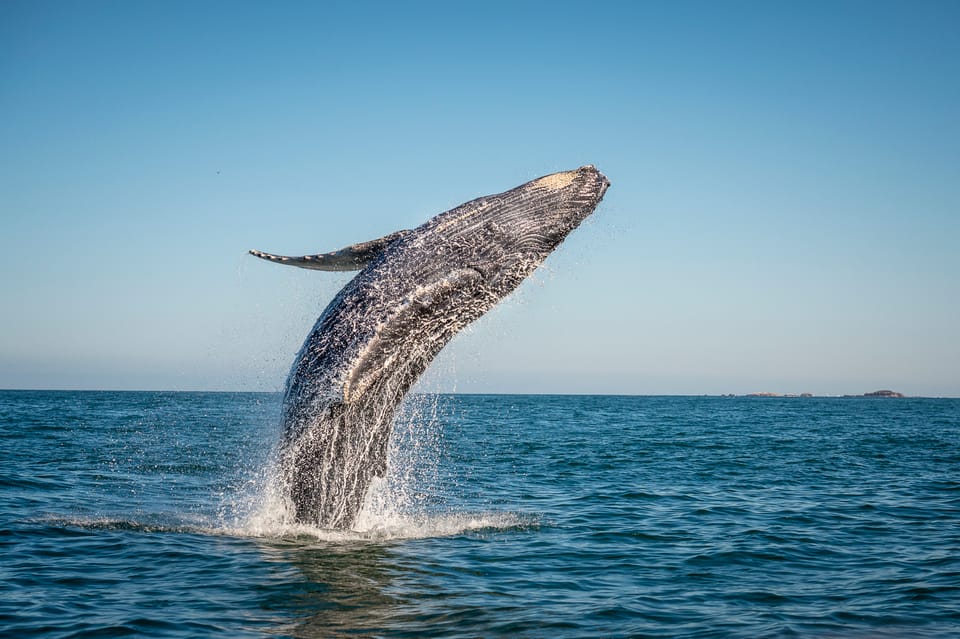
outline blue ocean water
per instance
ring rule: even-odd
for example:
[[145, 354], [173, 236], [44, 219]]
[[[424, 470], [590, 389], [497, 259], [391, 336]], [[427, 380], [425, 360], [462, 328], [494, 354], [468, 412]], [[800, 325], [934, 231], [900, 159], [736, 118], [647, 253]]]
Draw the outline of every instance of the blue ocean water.
[[0, 636], [289, 637], [960, 637], [960, 400], [542, 396], [423, 396], [413, 399], [397, 428], [390, 478], [377, 488], [357, 532], [339, 533], [283, 526], [273, 513], [267, 479], [270, 453], [278, 434], [279, 396], [272, 394], [3, 391], [0, 399]]

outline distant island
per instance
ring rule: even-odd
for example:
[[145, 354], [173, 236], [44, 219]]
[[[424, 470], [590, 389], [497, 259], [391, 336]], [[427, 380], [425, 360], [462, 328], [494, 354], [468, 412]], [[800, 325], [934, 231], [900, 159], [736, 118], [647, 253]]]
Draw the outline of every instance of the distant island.
[[[906, 397], [904, 394], [890, 390], [878, 390], [860, 395], [842, 395], [843, 398], [901, 398]], [[810, 398], [815, 396], [811, 393], [787, 394], [783, 394], [771, 392], [756, 392], [743, 395], [745, 397], [761, 397]], [[735, 397], [738, 395], [728, 393], [727, 397]]]
[[862, 395], [852, 395], [850, 396], [846, 395], [843, 397], [888, 397], [901, 398], [906, 396], [901, 393], [890, 390], [878, 390], [872, 392], [866, 393]]

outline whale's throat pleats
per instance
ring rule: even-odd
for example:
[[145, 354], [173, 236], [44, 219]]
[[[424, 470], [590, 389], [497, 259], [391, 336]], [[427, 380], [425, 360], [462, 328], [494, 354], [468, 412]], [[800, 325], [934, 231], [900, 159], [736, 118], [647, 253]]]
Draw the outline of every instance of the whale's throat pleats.
[[439, 351], [459, 330], [478, 317], [496, 300], [484, 305], [482, 292], [483, 276], [477, 269], [464, 268], [453, 271], [445, 277], [417, 288], [397, 303], [388, 316], [375, 330], [374, 337], [367, 342], [354, 361], [343, 387], [343, 402], [348, 403], [357, 401], [377, 385], [390, 385], [382, 390], [404, 393]]

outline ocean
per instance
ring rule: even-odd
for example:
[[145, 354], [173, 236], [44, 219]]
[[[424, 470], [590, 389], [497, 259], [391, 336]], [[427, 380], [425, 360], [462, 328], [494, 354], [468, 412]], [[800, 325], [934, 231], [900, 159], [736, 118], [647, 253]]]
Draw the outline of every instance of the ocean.
[[960, 636], [960, 399], [418, 395], [409, 399], [395, 430], [389, 477], [375, 487], [356, 531], [336, 532], [283, 524], [270, 485], [271, 454], [279, 433], [280, 395], [239, 393], [1, 391], [0, 404], [0, 635], [12, 637], [570, 637], [757, 638], [761, 637], [896, 638]]

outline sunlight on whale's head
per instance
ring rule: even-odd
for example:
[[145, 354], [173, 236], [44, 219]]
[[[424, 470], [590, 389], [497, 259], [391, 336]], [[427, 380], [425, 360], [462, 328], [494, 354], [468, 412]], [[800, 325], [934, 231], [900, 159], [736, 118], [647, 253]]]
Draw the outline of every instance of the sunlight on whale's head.
[[420, 248], [434, 256], [434, 267], [452, 269], [471, 268], [480, 273], [489, 286], [499, 289], [501, 294], [508, 293], [533, 270], [587, 217], [592, 213], [610, 185], [609, 180], [591, 164], [578, 169], [551, 174], [531, 181], [506, 192], [477, 199], [438, 216], [421, 227]]

